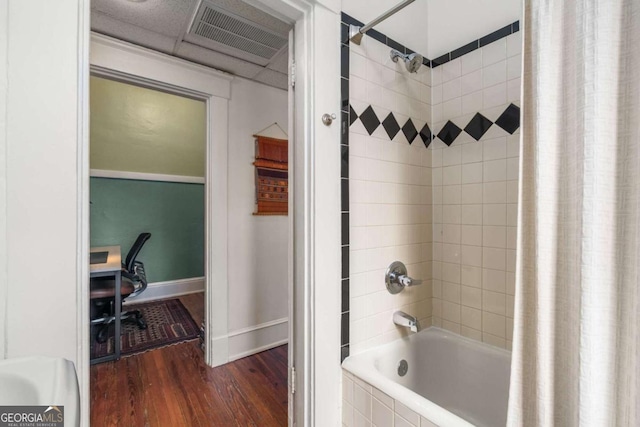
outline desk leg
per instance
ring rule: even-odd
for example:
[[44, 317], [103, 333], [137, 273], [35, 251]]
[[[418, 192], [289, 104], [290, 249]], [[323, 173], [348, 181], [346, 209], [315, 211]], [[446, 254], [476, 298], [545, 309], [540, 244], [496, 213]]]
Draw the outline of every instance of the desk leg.
[[117, 271], [115, 275], [115, 318], [114, 351], [115, 359], [119, 360], [120, 356], [121, 348], [120, 342], [121, 344], [121, 271]]

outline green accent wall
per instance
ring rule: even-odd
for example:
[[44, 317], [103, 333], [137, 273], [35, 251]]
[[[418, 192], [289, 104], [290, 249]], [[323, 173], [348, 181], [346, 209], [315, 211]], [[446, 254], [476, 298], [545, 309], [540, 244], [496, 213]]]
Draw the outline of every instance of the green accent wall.
[[90, 178], [91, 201], [90, 210], [91, 238], [91, 246], [121, 245], [123, 259], [140, 232], [149, 232], [153, 235], [139, 254], [138, 259], [145, 263], [148, 281], [156, 282], [204, 276], [204, 185], [178, 183], [98, 178]]
[[93, 76], [90, 79], [90, 142], [90, 166], [94, 169], [204, 177], [205, 165], [206, 119], [206, 106], [205, 102]]

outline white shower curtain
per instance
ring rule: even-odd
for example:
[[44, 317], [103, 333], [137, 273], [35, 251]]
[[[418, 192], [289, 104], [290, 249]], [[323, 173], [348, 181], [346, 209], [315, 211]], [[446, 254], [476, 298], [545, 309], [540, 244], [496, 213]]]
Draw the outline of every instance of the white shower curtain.
[[525, 0], [521, 174], [515, 331], [508, 422], [511, 426], [640, 426], [640, 290], [640, 0]]

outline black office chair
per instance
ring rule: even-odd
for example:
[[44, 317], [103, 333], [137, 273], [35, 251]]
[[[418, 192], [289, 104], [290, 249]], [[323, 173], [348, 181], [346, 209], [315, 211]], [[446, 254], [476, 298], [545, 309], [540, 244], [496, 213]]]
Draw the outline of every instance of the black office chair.
[[[115, 321], [115, 281], [113, 277], [91, 278], [90, 289], [90, 298], [93, 304], [91, 326], [102, 325], [96, 336], [96, 340], [100, 343], [104, 343], [108, 338], [109, 325]], [[122, 266], [121, 293], [121, 303], [127, 298], [138, 295], [147, 288], [147, 280], [143, 263], [135, 259], [147, 240], [151, 237], [151, 233], [141, 233], [138, 237], [128, 253]], [[140, 329], [146, 329], [147, 325], [139, 310], [121, 312], [120, 321], [134, 321]]]

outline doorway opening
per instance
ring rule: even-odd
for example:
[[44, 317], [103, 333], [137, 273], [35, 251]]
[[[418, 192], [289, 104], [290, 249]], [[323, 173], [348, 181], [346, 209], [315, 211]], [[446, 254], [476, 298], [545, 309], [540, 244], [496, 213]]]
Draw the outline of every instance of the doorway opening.
[[[97, 190], [123, 184], [118, 181], [135, 181], [137, 194], [148, 194], [150, 187], [170, 185], [180, 199], [181, 209], [198, 203], [183, 200], [195, 185], [204, 186], [204, 245], [203, 270], [204, 294], [201, 305], [205, 326], [203, 333], [204, 354], [194, 342], [174, 345], [91, 367], [91, 425], [99, 425], [111, 412], [123, 423], [122, 394], [118, 384], [134, 385], [126, 401], [135, 400], [146, 414], [152, 410], [173, 420], [175, 425], [205, 423], [213, 413], [221, 414], [220, 426], [239, 418], [250, 420], [272, 420], [271, 425], [282, 425], [288, 418], [289, 326], [289, 273], [292, 262], [290, 220], [288, 216], [256, 215], [263, 180], [276, 175], [256, 172], [256, 160], [261, 155], [255, 140], [260, 138], [286, 140], [289, 127], [289, 95], [286, 90], [229, 75], [102, 35], [92, 34], [92, 79], [113, 87], [123, 85], [203, 103], [205, 112], [205, 151], [199, 156], [205, 168], [202, 178], [192, 173], [161, 170], [125, 171], [135, 175], [110, 174], [94, 163], [94, 129], [91, 129], [91, 245], [102, 245], [93, 222], [98, 217], [114, 219], [103, 199], [93, 198]], [[143, 214], [145, 227], [152, 227], [151, 215], [158, 215], [175, 228], [178, 218], [165, 219], [158, 206], [176, 203], [165, 201], [173, 192], [164, 188], [157, 192], [162, 201], [145, 200], [156, 207]], [[144, 229], [153, 235], [139, 255], [151, 280], [152, 264], [157, 273], [174, 260], [148, 263], [153, 257], [146, 250], [155, 239], [167, 245], [166, 239], [156, 239], [160, 232]], [[242, 396], [255, 395], [237, 408], [237, 397], [217, 392], [215, 385], [226, 380], [235, 387]], [[135, 299], [151, 292], [151, 297], [167, 295], [150, 281], [147, 290], [127, 303], [136, 304]], [[199, 400], [185, 392], [185, 382], [191, 388], [218, 397]], [[204, 182], [175, 182], [176, 176], [199, 178]], [[137, 411], [130, 411], [126, 423], [139, 422]], [[151, 109], [143, 108], [141, 120], [150, 122]], [[160, 162], [160, 147], [156, 145], [150, 155]], [[145, 180], [143, 174], [157, 174], [159, 181]], [[179, 119], [176, 115], [164, 119], [175, 124]], [[94, 120], [94, 95], [92, 86], [92, 128]], [[178, 299], [191, 312], [183, 294]], [[122, 243], [122, 255], [126, 253], [129, 243]], [[169, 155], [175, 164], [179, 151]], [[157, 400], [147, 398], [156, 394], [164, 398]], [[129, 159], [138, 157], [125, 149]], [[196, 406], [192, 411], [183, 411], [188, 405]], [[186, 144], [181, 140], [178, 146], [184, 150]], [[158, 381], [148, 382], [155, 375]]]
[[119, 247], [122, 267], [122, 280], [121, 348], [116, 349], [113, 277], [91, 278], [91, 362], [117, 357], [116, 351], [126, 356], [181, 342], [197, 339], [204, 320], [204, 283], [205, 203], [206, 103], [202, 100], [97, 76], [90, 78], [91, 104], [90, 151], [90, 242], [92, 255], [91, 274], [103, 264], [93, 256], [101, 253], [101, 247]]

